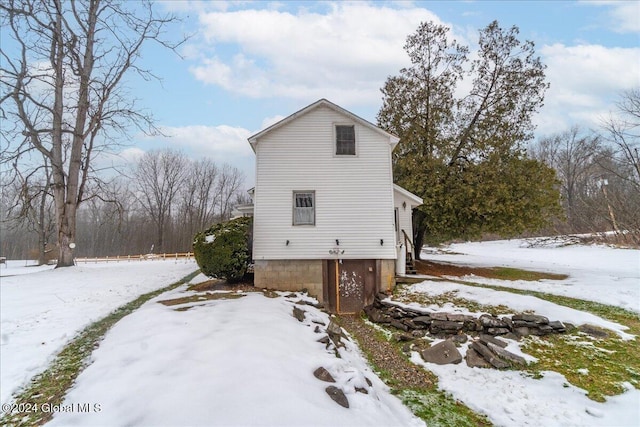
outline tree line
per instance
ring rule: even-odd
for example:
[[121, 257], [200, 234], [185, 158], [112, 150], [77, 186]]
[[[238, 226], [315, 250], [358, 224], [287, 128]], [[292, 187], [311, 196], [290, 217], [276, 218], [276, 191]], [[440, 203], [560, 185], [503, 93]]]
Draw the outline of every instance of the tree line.
[[608, 117], [602, 117], [600, 128], [591, 130], [574, 127], [566, 131], [541, 138], [532, 148], [531, 156], [554, 168], [558, 181], [564, 214], [563, 220], [555, 222], [553, 230], [558, 233], [588, 233], [612, 231], [619, 242], [640, 246], [640, 158], [639, 154], [640, 122], [640, 88], [622, 92], [614, 109]]
[[[82, 204], [77, 220], [76, 256], [85, 257], [191, 251], [194, 235], [215, 223], [228, 220], [235, 205], [248, 202], [248, 196], [244, 191], [244, 175], [240, 170], [227, 164], [219, 164], [209, 159], [192, 160], [179, 150], [166, 149], [146, 152], [125, 171], [110, 179], [103, 179], [99, 189], [92, 189], [94, 196]], [[52, 185], [44, 167], [43, 173], [26, 176], [20, 173], [13, 175], [11, 182], [4, 182], [1, 203], [2, 220], [0, 224], [2, 237], [0, 252], [9, 259], [37, 259], [41, 262], [56, 258], [55, 222]]]

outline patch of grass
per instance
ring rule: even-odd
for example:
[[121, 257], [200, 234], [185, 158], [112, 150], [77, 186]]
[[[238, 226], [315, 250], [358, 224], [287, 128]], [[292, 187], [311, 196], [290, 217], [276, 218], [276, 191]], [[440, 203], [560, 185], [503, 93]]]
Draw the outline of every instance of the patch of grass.
[[245, 294], [237, 293], [224, 292], [214, 293], [210, 293], [208, 292], [204, 294], [200, 293], [195, 295], [173, 299], [159, 301], [157, 302], [166, 306], [181, 305], [179, 304], [193, 303], [211, 300], [237, 299], [245, 296]]
[[541, 337], [530, 337], [525, 340], [524, 351], [539, 359], [537, 363], [529, 365], [528, 370], [534, 373], [546, 370], [558, 372], [564, 375], [570, 383], [586, 390], [590, 399], [601, 402], [608, 396], [618, 395], [624, 391], [623, 382], [628, 382], [640, 390], [640, 315], [622, 308], [585, 300], [535, 291], [481, 284], [467, 281], [455, 281], [463, 284], [537, 297], [554, 303], [594, 314], [606, 319], [628, 327], [626, 332], [636, 336], [633, 340], [622, 340], [616, 333], [610, 333], [607, 338], [597, 339], [576, 330], [568, 334], [552, 335]]
[[495, 267], [490, 269], [493, 273], [493, 277], [488, 277], [503, 280], [509, 280], [514, 281], [518, 280], [531, 281], [538, 281], [543, 279], [552, 280], [565, 280], [569, 276], [561, 274], [556, 274], [534, 271], [503, 267]]
[[419, 273], [429, 275], [441, 277], [448, 276], [455, 276], [460, 277], [469, 275], [473, 275], [493, 279], [516, 281], [514, 280], [536, 281], [544, 279], [551, 280], [563, 280], [569, 277], [567, 275], [503, 267], [475, 267], [441, 262], [437, 262], [430, 260], [416, 260], [415, 264]]
[[440, 307], [444, 310], [449, 306], [453, 305], [457, 307], [462, 307], [466, 308], [470, 311], [482, 313], [487, 313], [495, 316], [514, 313], [514, 310], [504, 305], [486, 305], [473, 301], [458, 297], [458, 291], [453, 291], [447, 292], [437, 295], [427, 295], [422, 293], [410, 292], [405, 285], [398, 285], [394, 291], [394, 299], [407, 304], [412, 303], [417, 303], [423, 306], [436, 305]]
[[447, 394], [437, 390], [415, 388], [417, 389], [404, 389], [395, 393], [408, 408], [417, 416], [426, 421], [429, 427], [487, 426], [492, 425], [485, 417], [482, 417], [472, 411], [467, 407]]
[[165, 292], [173, 289], [189, 281], [200, 272], [196, 271], [177, 282], [158, 290], [140, 296], [134, 300], [120, 307], [102, 319], [91, 324], [79, 333], [56, 357], [49, 367], [42, 373], [34, 377], [24, 390], [17, 395], [14, 400], [16, 407], [23, 408], [30, 408], [31, 412], [6, 412], [0, 419], [0, 425], [22, 427], [44, 424], [52, 418], [53, 413], [34, 409], [61, 404], [66, 393], [82, 370], [88, 366], [88, 357], [97, 346], [105, 334], [114, 324], [149, 300]]
[[[375, 327], [362, 317], [356, 320], [367, 329], [358, 332], [346, 328], [356, 340], [372, 368], [397, 397], [418, 417], [425, 421], [430, 426], [488, 426], [492, 423], [484, 416], [476, 413], [461, 402], [457, 401], [449, 394], [438, 389], [437, 385], [438, 379], [435, 374], [412, 363], [406, 355], [401, 350], [402, 345], [391, 338], [392, 334], [383, 327]], [[416, 374], [422, 378], [417, 381]], [[385, 350], [380, 355], [381, 349]]]
[[570, 383], [586, 390], [590, 399], [601, 402], [605, 401], [606, 396], [612, 396], [624, 392], [623, 382], [629, 382], [636, 388], [640, 388], [640, 344], [638, 340], [630, 341], [623, 341], [617, 338], [601, 339], [595, 339], [583, 333], [577, 332], [570, 334], [548, 336], [541, 339], [525, 339], [523, 350], [540, 360], [536, 363], [529, 365], [528, 370], [533, 373], [548, 370], [558, 372], [564, 375]]

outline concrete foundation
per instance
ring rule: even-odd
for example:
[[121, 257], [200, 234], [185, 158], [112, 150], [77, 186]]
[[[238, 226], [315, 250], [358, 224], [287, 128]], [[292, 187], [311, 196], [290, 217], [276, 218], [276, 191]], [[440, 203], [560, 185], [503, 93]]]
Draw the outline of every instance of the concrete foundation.
[[310, 295], [316, 298], [319, 302], [323, 302], [323, 260], [256, 260], [254, 263], [254, 285], [257, 287], [263, 287], [276, 290], [287, 291], [301, 291], [305, 288]]
[[[254, 286], [283, 291], [300, 291], [305, 290], [320, 302], [324, 302], [323, 281], [323, 265], [326, 260], [255, 260], [254, 265]], [[379, 287], [376, 291], [391, 292], [395, 286], [395, 259], [390, 259], [377, 260], [376, 264]]]

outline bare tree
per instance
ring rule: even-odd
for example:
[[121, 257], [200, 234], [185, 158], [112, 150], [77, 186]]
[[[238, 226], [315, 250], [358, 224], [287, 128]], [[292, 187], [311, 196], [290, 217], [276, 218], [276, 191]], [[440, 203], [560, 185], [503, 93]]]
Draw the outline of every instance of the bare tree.
[[34, 150], [39, 151], [51, 167], [59, 252], [57, 267], [73, 265], [73, 250], [76, 238], [76, 219], [78, 207], [88, 196], [88, 185], [96, 176], [93, 165], [96, 154], [110, 145], [118, 133], [124, 134], [131, 125], [148, 131], [153, 129], [152, 118], [138, 107], [126, 89], [124, 77], [132, 71], [147, 79], [155, 76], [137, 65], [142, 47], [147, 41], [154, 41], [173, 50], [178, 46], [163, 40], [164, 29], [176, 19], [172, 16], [158, 16], [149, 1], [126, 2], [99, 0], [0, 0], [0, 22], [6, 35], [0, 49], [0, 73], [2, 77], [0, 101], [1, 114], [4, 122], [3, 138], [10, 143], [2, 153], [2, 161], [20, 164], [25, 154]]
[[237, 168], [225, 163], [222, 168], [218, 181], [218, 185], [216, 190], [218, 202], [219, 214], [219, 220], [224, 221], [229, 219], [231, 215], [231, 212], [235, 204], [235, 199], [243, 186], [245, 177], [243, 173]]
[[592, 196], [589, 187], [591, 183], [596, 182], [599, 177], [599, 169], [596, 165], [595, 160], [602, 147], [600, 135], [587, 132], [575, 125], [570, 130], [542, 138], [534, 148], [532, 155], [555, 169], [560, 185], [563, 206], [565, 211], [567, 223], [570, 228], [570, 232], [576, 232], [585, 231], [585, 227], [589, 221], [585, 219], [584, 211], [586, 200]]
[[[635, 88], [622, 93], [616, 109], [609, 117], [604, 120], [602, 126], [605, 138], [612, 146], [611, 154], [598, 163], [603, 170], [603, 175], [608, 185], [602, 187], [608, 209], [609, 216], [614, 230], [620, 229], [624, 230], [624, 237], [640, 246], [640, 92], [640, 88]], [[618, 185], [611, 186], [612, 182]]]
[[53, 213], [53, 197], [51, 193], [51, 171], [45, 158], [43, 166], [32, 170], [25, 174], [16, 169], [12, 185], [7, 185], [9, 203], [6, 210], [7, 220], [13, 229], [19, 228], [29, 233], [36, 233], [38, 242], [37, 246], [38, 265], [47, 263], [47, 252], [52, 249], [47, 249], [48, 244], [55, 231], [55, 219]]
[[138, 161], [134, 171], [134, 177], [136, 184], [136, 196], [144, 211], [148, 214], [154, 225], [156, 230], [155, 248], [161, 252], [164, 248], [165, 233], [170, 224], [171, 214], [176, 202], [176, 197], [187, 175], [188, 160], [182, 152], [169, 149], [146, 152]]

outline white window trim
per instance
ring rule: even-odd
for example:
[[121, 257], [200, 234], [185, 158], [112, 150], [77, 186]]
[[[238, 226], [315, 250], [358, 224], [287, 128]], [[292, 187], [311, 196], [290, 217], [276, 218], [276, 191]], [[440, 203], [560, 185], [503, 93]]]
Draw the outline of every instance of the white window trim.
[[[358, 127], [355, 122], [332, 122], [332, 142], [331, 146], [333, 157], [342, 158], [353, 158], [359, 156], [359, 136]], [[337, 154], [337, 126], [354, 126], [355, 142], [355, 155], [347, 154]]]
[[[292, 195], [292, 226], [297, 227], [315, 227], [316, 223], [316, 194], [315, 190], [293, 190]], [[313, 212], [313, 224], [296, 224], [295, 220], [296, 216], [296, 194], [312, 194]]]

